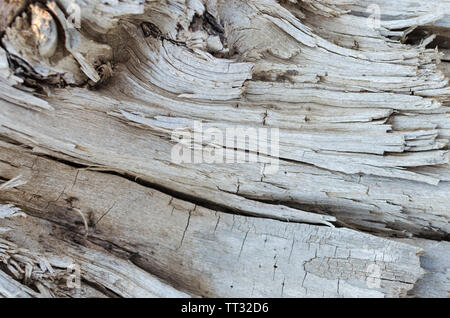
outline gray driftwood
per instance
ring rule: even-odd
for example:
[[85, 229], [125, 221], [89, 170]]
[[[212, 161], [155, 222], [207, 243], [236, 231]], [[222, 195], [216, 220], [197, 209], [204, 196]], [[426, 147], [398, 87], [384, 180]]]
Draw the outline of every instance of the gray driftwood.
[[[356, 297], [448, 297], [449, 218], [450, 172], [448, 146], [450, 135], [450, 54], [450, 0], [432, 0], [426, 2], [374, 0], [243, 0], [111, 1], [8, 1], [0, 1], [0, 23], [0, 213], [0, 297]], [[262, 150], [263, 163], [174, 163], [171, 157], [176, 131], [191, 132], [197, 121], [205, 128], [279, 128], [279, 169], [274, 175], [266, 172], [274, 153]], [[214, 145], [232, 156], [254, 151], [245, 143], [231, 147], [225, 140]], [[190, 145], [196, 151], [203, 151], [204, 143]], [[82, 285], [71, 284], [74, 276]]]

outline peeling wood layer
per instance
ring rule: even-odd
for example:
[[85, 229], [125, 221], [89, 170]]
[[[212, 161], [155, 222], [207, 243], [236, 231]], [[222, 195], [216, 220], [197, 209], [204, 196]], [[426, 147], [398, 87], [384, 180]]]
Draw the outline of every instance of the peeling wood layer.
[[[338, 297], [359, 296], [384, 297], [445, 295], [446, 284], [434, 282], [446, 275], [435, 251], [448, 251], [448, 245], [417, 239], [448, 240], [450, 236], [448, 195], [450, 191], [449, 148], [450, 133], [449, 40], [450, 21], [449, 0], [432, 0], [410, 6], [411, 0], [388, 1], [384, 0], [234, 0], [120, 1], [106, 4], [101, 1], [16, 1], [0, 1], [0, 180], [0, 235], [37, 253], [45, 246], [62, 245], [55, 253], [79, 259], [85, 269], [84, 295], [136, 297], [141, 296]], [[279, 142], [279, 154], [262, 148], [259, 163], [174, 163], [172, 159], [176, 132], [194, 133], [199, 122], [203, 129], [224, 131], [231, 127], [243, 129], [278, 129], [279, 135], [268, 135], [269, 143]], [[57, 285], [53, 273], [39, 283], [30, 283], [29, 267], [4, 261], [6, 268], [0, 266], [0, 287], [20, 290], [22, 296], [75, 296]], [[256, 152], [243, 136], [236, 145], [226, 138], [214, 141], [213, 146], [232, 158]], [[46, 236], [64, 232], [71, 238], [44, 243], [29, 228], [40, 227]], [[381, 267], [381, 288], [370, 288], [366, 268]], [[187, 148], [194, 156], [205, 155], [205, 143], [194, 140]], [[280, 168], [274, 175], [266, 171], [275, 158]], [[392, 237], [408, 238], [406, 244], [390, 241]], [[144, 286], [129, 277], [136, 276], [149, 283]], [[120, 272], [111, 267], [111, 263], [120, 263]], [[375, 27], [372, 12], [380, 14]], [[433, 271], [422, 277], [422, 268]], [[25, 283], [20, 287], [10, 276]], [[30, 217], [20, 218], [22, 209]]]
[[[406, 294], [423, 273], [419, 263], [419, 248], [346, 229], [339, 229], [233, 215], [204, 208], [169, 196], [153, 189], [144, 187], [115, 175], [75, 168], [43, 158], [23, 154], [8, 162], [15, 167], [15, 160], [25, 160], [23, 167], [33, 164], [34, 168], [19, 168], [28, 179], [25, 185], [0, 193], [0, 199], [20, 205], [29, 215], [25, 220], [5, 224], [11, 228], [8, 238], [29, 247], [31, 242], [38, 241], [37, 245], [52, 246], [52, 242], [42, 243], [38, 237], [65, 237], [55, 252], [59, 257], [70, 256], [80, 263], [84, 279], [101, 281], [105, 271], [111, 271], [105, 256], [100, 252], [92, 253], [92, 244], [82, 242], [85, 230], [82, 220], [74, 210], [80, 210], [88, 223], [88, 241], [98, 244], [112, 252], [121, 248], [121, 255], [142, 268], [183, 290], [187, 290], [195, 295], [213, 297], [354, 297], [397, 297]], [[145, 295], [130, 287], [116, 283], [112, 288], [106, 280], [101, 284], [123, 296]], [[4, 179], [9, 171], [13, 173], [18, 169], [6, 169], [2, 160], [1, 174]], [[32, 227], [51, 232], [39, 235], [33, 231], [23, 232]], [[74, 249], [72, 236], [78, 234], [77, 242], [85, 246]], [[135, 277], [137, 269], [132, 274], [124, 262], [123, 269], [128, 271], [125, 277]], [[382, 274], [377, 282], [372, 283], [372, 275], [376, 271]], [[90, 262], [95, 262], [96, 268], [91, 267]], [[30, 226], [25, 222], [38, 222]], [[57, 225], [51, 226], [48, 221]]]

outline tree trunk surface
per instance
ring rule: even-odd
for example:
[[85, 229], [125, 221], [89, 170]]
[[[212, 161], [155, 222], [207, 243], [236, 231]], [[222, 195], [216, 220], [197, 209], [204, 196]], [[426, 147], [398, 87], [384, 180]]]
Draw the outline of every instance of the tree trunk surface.
[[[448, 147], [450, 136], [450, 0], [430, 0], [420, 3], [410, 0], [129, 0], [107, 2], [74, 0], [44, 1], [0, 0], [0, 297], [450, 297], [450, 169]], [[269, 147], [250, 142], [253, 132], [265, 132]], [[198, 130], [212, 132], [217, 137], [209, 140], [198, 138]], [[237, 141], [225, 134], [231, 128], [236, 130]]]

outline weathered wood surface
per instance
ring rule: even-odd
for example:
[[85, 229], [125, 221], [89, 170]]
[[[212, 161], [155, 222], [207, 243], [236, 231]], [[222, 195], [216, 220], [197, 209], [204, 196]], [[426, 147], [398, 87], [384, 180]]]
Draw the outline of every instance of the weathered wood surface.
[[414, 288], [409, 292], [417, 297], [438, 298], [448, 298], [450, 295], [450, 263], [449, 242], [443, 241], [438, 242], [434, 241], [418, 239], [403, 239], [399, 241], [417, 246], [423, 249], [424, 252], [421, 258], [421, 266], [426, 272], [416, 283]]
[[[72, 256], [86, 272], [86, 280], [91, 281], [93, 276], [101, 279], [94, 281], [123, 296], [136, 296], [143, 295], [130, 288], [118, 291], [101, 281], [109, 269], [100, 253], [95, 254], [83, 247], [74, 248], [61, 237], [64, 227], [72, 229], [72, 235], [83, 245], [83, 236], [114, 253], [122, 254], [134, 263], [173, 284], [198, 296], [309, 297], [350, 297], [354, 295], [370, 297], [405, 295], [423, 273], [419, 263], [419, 248], [360, 233], [353, 230], [332, 228], [233, 215], [208, 209], [183, 201], [115, 175], [75, 168], [43, 158], [12, 149], [6, 152], [4, 148], [0, 152], [0, 173], [2, 178], [9, 178], [9, 173], [22, 175], [28, 182], [19, 188], [1, 192], [3, 200], [21, 205], [30, 215], [23, 221], [19, 216], [13, 219], [16, 225], [11, 227], [12, 241], [17, 242], [21, 236], [29, 243], [19, 242], [36, 253], [56, 244], [62, 248], [52, 252], [60, 256]], [[379, 270], [380, 287], [372, 286], [369, 282]], [[81, 211], [89, 226], [86, 230], [82, 217], [76, 211]], [[94, 263], [96, 268], [87, 267], [86, 259]], [[123, 264], [117, 268], [130, 270]], [[144, 282], [136, 277], [136, 272], [128, 275]], [[33, 245], [45, 245], [38, 249]], [[117, 282], [126, 283], [118, 277]]]
[[[446, 241], [450, 237], [449, 212], [450, 174], [448, 146], [450, 135], [450, 89], [448, 85], [448, 1], [430, 1], [410, 9], [407, 1], [343, 1], [319, 0], [297, 1], [254, 0], [122, 1], [105, 6], [102, 1], [74, 2], [80, 4], [81, 28], [72, 28], [69, 15], [71, 0], [28, 6], [29, 1], [16, 1], [16, 7], [2, 0], [0, 64], [0, 177], [13, 183], [0, 190], [0, 202], [20, 207], [29, 217], [23, 221], [19, 216], [0, 224], [12, 244], [19, 243], [37, 253], [55, 245], [53, 253], [83, 260], [84, 295], [155, 296], [181, 295], [202, 296], [405, 296], [409, 290], [418, 297], [444, 295], [447, 284], [433, 286], [438, 274], [422, 274], [415, 237]], [[271, 175], [267, 171], [273, 153], [262, 150], [267, 162], [259, 164], [174, 163], [171, 156], [175, 143], [170, 137], [179, 129], [190, 132], [198, 121], [206, 128], [279, 128], [279, 171]], [[372, 288], [367, 283], [367, 269], [381, 264], [381, 288]], [[34, 281], [43, 296], [71, 296], [70, 292]], [[229, 147], [226, 140], [214, 144], [233, 156], [250, 150], [246, 144]], [[380, 10], [380, 29], [369, 23], [367, 8], [374, 3]], [[36, 227], [52, 237], [47, 244], [30, 230]], [[411, 237], [411, 246], [390, 241], [389, 237]], [[147, 284], [123, 279], [138, 272]], [[22, 295], [37, 296], [23, 286]], [[14, 289], [12, 280], [4, 277], [5, 285]], [[441, 250], [450, 254], [448, 243], [439, 246]], [[119, 272], [110, 267], [111, 262], [120, 263]], [[164, 281], [153, 287], [155, 276]], [[386, 237], [381, 239], [358, 230]], [[434, 266], [444, 268], [441, 260]], [[16, 10], [21, 3], [25, 11]]]

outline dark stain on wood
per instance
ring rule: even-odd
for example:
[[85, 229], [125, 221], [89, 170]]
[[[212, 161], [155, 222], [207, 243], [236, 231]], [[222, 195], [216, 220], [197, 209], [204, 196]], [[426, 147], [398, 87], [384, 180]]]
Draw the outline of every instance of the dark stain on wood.
[[160, 29], [154, 24], [150, 22], [142, 22], [141, 24], [141, 28], [145, 37], [148, 38], [146, 37], [160, 38], [162, 37], [162, 33]]

